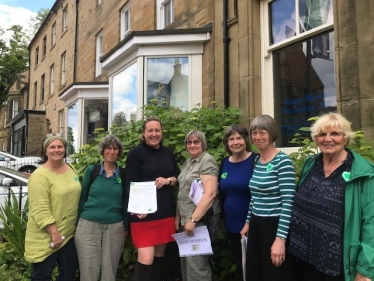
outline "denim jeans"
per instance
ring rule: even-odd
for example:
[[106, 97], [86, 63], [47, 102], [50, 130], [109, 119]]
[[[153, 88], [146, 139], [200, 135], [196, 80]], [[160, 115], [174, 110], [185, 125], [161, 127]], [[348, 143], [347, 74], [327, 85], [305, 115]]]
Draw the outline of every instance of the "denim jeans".
[[75, 278], [76, 272], [79, 266], [78, 261], [74, 240], [73, 236], [64, 246], [49, 256], [43, 261], [38, 263], [33, 263], [32, 265], [33, 273], [32, 271], [31, 281], [48, 281], [52, 280], [52, 273], [54, 268], [57, 262], [59, 274], [56, 281], [72, 281], [76, 280]]

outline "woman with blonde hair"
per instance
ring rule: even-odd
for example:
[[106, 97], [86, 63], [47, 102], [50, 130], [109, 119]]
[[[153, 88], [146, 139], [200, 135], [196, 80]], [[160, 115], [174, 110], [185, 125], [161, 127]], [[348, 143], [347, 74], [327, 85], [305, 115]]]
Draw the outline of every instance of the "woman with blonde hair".
[[373, 280], [374, 274], [374, 165], [347, 147], [353, 136], [349, 121], [337, 113], [330, 113], [320, 117], [311, 127], [311, 136], [321, 152], [316, 155], [308, 157], [305, 161], [297, 188], [291, 220], [290, 229], [290, 243], [289, 252], [296, 257], [299, 276], [300, 280], [307, 281], [321, 280], [332, 281], [366, 281]]

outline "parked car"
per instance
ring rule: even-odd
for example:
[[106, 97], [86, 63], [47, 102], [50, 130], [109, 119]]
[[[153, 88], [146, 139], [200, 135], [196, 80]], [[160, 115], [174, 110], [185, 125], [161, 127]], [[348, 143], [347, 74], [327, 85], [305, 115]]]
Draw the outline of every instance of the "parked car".
[[[6, 200], [11, 201], [13, 200], [12, 195], [11, 197], [10, 189], [12, 190], [16, 197], [20, 207], [22, 210], [25, 205], [27, 199], [28, 185], [28, 180], [29, 176], [23, 172], [15, 171], [15, 170], [3, 167], [0, 167], [0, 207], [4, 206]], [[0, 228], [3, 228], [3, 223], [0, 218]]]
[[32, 156], [20, 157], [4, 152], [0, 151], [0, 167], [5, 167], [13, 169], [19, 171], [27, 173], [31, 173], [44, 162], [42, 160], [40, 157]]

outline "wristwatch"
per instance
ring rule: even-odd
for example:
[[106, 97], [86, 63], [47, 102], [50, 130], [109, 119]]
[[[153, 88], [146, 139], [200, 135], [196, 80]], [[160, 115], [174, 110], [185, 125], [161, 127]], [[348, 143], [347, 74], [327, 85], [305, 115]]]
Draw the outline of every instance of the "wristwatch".
[[195, 223], [199, 222], [191, 217], [190, 218], [191, 222]]
[[167, 185], [171, 185], [172, 181], [171, 178], [166, 178], [169, 180], [169, 184]]

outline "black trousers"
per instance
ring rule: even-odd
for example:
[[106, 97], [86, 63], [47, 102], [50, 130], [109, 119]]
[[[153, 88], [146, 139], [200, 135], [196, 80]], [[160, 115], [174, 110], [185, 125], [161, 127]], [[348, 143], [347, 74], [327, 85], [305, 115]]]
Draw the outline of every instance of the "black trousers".
[[262, 217], [251, 214], [250, 228], [248, 236], [246, 268], [246, 277], [247, 281], [296, 281], [296, 275], [294, 266], [295, 260], [287, 255], [287, 245], [286, 248], [286, 256], [285, 260], [281, 266], [277, 267], [272, 264], [271, 257], [271, 248], [275, 240], [278, 226], [279, 217]]

